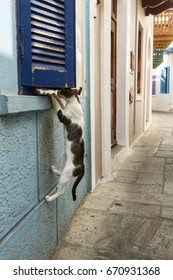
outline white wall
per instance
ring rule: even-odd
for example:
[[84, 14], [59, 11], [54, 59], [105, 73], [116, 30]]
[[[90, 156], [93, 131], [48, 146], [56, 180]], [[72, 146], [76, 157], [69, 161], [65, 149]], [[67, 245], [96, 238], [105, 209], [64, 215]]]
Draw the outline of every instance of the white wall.
[[122, 0], [117, 0], [117, 17], [118, 15], [117, 22], [117, 139], [119, 144], [123, 145], [128, 146], [129, 142], [129, 106], [128, 93], [130, 88], [129, 73], [130, 58], [129, 54], [130, 50], [130, 41], [131, 35], [130, 37], [131, 32], [130, 27], [131, 27], [130, 22], [131, 8], [130, 1]]
[[[130, 145], [144, 130], [144, 121], [146, 112], [150, 113], [151, 108], [151, 78], [149, 84], [147, 80], [151, 77], [152, 63], [152, 32], [153, 28], [152, 21], [152, 17], [146, 17], [144, 11], [141, 6], [141, 0], [138, 1], [137, 11], [136, 8], [136, 0], [117, 0], [117, 137], [118, 143], [128, 149]], [[116, 164], [116, 160], [112, 152], [111, 145], [111, 127], [110, 123], [111, 111], [110, 89], [111, 51], [111, 0], [101, 0], [101, 3], [97, 6], [97, 0], [90, 1], [91, 6], [90, 15], [90, 59], [91, 105], [91, 133], [92, 155], [92, 171], [93, 183], [97, 183], [96, 169], [101, 165], [101, 170], [100, 177], [109, 175]], [[143, 35], [142, 60], [143, 58], [142, 71], [142, 92], [139, 100], [135, 100], [135, 106], [129, 104], [129, 91], [133, 86], [133, 93], [136, 89], [135, 80], [136, 76], [130, 73], [130, 51], [133, 50], [137, 58], [136, 45], [137, 40], [136, 31], [140, 21], [144, 30]], [[134, 130], [133, 127], [133, 118], [137, 124], [136, 134], [132, 135]], [[135, 107], [136, 113], [135, 118], [133, 111]], [[112, 165], [112, 158], [114, 158], [114, 165]], [[101, 161], [99, 159], [101, 154]], [[147, 98], [145, 96], [147, 92]]]
[[[172, 111], [173, 109], [173, 54], [168, 54], [170, 55], [165, 54], [164, 57], [163, 63], [159, 65], [156, 69], [153, 70], [153, 74], [154, 72], [156, 76], [156, 95], [152, 97], [152, 107], [153, 111]], [[164, 94], [160, 93], [160, 87], [161, 69], [164, 67], [168, 67], [166, 66], [170, 66], [170, 90], [169, 94]]]

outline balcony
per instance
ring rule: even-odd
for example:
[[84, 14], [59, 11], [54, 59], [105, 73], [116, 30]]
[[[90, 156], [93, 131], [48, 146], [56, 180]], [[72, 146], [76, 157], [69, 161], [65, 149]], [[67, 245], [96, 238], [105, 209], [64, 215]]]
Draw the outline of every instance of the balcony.
[[173, 10], [167, 10], [159, 14], [154, 17], [154, 50], [163, 50], [167, 48], [173, 40]]
[[154, 37], [153, 56], [153, 68], [155, 68], [159, 66], [163, 61], [163, 54], [165, 53], [170, 54], [168, 53], [173, 53], [173, 50], [171, 42], [173, 42], [173, 11], [172, 9], [170, 10], [166, 10], [163, 12], [155, 16], [154, 17]]

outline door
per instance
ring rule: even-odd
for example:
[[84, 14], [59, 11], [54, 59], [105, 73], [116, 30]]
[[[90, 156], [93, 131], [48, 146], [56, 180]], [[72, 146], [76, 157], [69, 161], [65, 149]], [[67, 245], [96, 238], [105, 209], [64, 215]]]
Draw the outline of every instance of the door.
[[112, 5], [111, 24], [111, 145], [113, 146], [117, 144], [116, 133], [116, 51], [117, 33], [117, 0], [112, 0]]

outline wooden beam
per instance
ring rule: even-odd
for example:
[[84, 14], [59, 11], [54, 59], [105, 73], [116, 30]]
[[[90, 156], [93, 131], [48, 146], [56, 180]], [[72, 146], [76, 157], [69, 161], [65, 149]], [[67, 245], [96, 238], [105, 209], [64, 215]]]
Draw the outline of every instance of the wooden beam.
[[173, 36], [164, 36], [166, 37], [160, 36], [154, 36], [154, 42], [162, 42], [169, 41], [167, 42], [171, 41], [169, 42], [173, 41]]
[[168, 3], [168, 1], [163, 3], [158, 6], [151, 8], [147, 7], [145, 10], [145, 15], [148, 16], [149, 14], [153, 15], [157, 15], [164, 11], [165, 10], [172, 8], [173, 8], [173, 0], [170, 0]]
[[143, 0], [142, 2], [142, 6], [143, 8], [150, 7], [154, 7], [159, 5], [163, 3], [164, 2], [170, 1], [168, 0]]
[[160, 43], [157, 44], [153, 44], [153, 49], [156, 50], [164, 50], [169, 47], [170, 43], [169, 41], [169, 43], [161, 44], [162, 43], [158, 44]]
[[166, 49], [170, 44], [173, 40], [173, 36], [154, 36], [154, 42], [153, 40], [154, 49]]

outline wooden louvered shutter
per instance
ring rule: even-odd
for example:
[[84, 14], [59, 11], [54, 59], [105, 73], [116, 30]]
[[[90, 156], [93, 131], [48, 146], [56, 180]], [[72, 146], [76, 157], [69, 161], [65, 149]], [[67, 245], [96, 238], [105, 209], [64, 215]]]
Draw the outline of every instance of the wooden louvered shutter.
[[171, 92], [170, 91], [170, 66], [166, 67], [167, 71], [167, 85], [166, 90], [167, 88], [167, 93]]
[[161, 69], [161, 88], [160, 92], [162, 93], [166, 93], [165, 94], [170, 92], [170, 66], [166, 67], [165, 67]]
[[75, 87], [76, 73], [75, 66], [75, 0], [19, 0], [20, 18], [20, 26], [21, 68], [21, 78], [23, 86], [46, 87], [50, 88]]
[[165, 93], [166, 91], [166, 69], [164, 68], [161, 69], [161, 73], [160, 88], [160, 93]]

